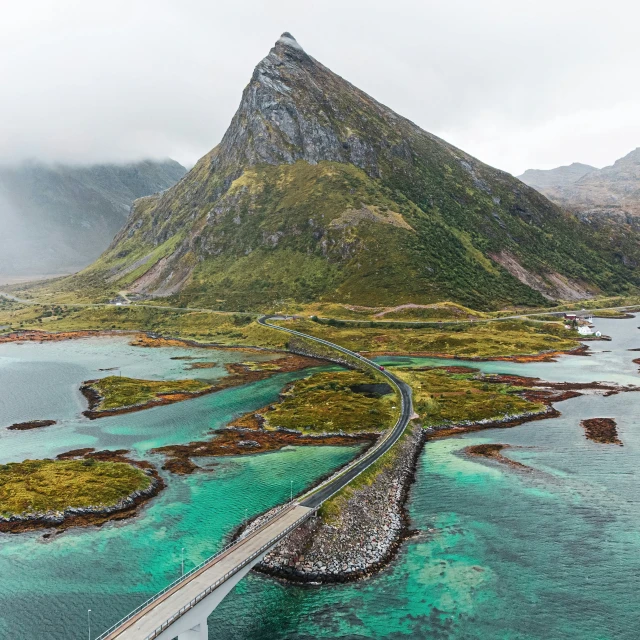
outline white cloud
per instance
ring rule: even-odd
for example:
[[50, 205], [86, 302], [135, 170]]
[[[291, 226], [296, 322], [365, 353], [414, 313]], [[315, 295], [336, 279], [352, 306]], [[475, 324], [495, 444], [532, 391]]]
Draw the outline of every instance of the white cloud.
[[322, 3], [247, 0], [240, 5], [202, 0], [119, 0], [83, 2], [76, 0], [28, 0], [4, 6], [0, 32], [0, 123], [0, 161], [13, 162], [26, 158], [72, 162], [119, 160], [169, 156], [190, 164], [220, 141], [254, 67], [284, 30], [292, 33], [307, 52], [390, 107], [490, 164], [518, 173], [529, 167], [548, 167], [578, 161], [605, 166], [640, 144], [640, 87], [636, 81], [640, 44], [635, 32], [640, 10], [635, 3], [564, 0], [519, 3], [506, 0], [426, 0], [364, 1], [326, 0]]

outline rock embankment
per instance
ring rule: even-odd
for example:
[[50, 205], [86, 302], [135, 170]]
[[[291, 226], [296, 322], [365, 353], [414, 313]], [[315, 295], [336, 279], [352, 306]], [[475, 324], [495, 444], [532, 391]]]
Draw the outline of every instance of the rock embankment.
[[603, 444], [616, 444], [622, 446], [622, 442], [618, 437], [616, 420], [609, 418], [593, 418], [581, 420], [581, 424], [585, 430], [585, 434], [587, 438], [595, 442]]
[[47, 427], [57, 424], [55, 420], [33, 420], [28, 422], [15, 423], [7, 427], [8, 430], [29, 430]]
[[424, 438], [421, 427], [416, 425], [411, 427], [389, 456], [381, 459], [385, 464], [370, 482], [364, 482], [336, 497], [339, 507], [335, 516], [327, 514], [312, 518], [296, 530], [268, 554], [258, 568], [261, 572], [291, 581], [332, 583], [352, 581], [370, 575], [389, 562], [408, 531], [408, 519], [403, 508]]

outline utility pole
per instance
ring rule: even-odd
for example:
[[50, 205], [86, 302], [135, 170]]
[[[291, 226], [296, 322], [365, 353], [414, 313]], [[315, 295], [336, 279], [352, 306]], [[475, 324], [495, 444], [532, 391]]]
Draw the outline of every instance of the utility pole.
[[88, 609], [87, 613], [88, 615], [88, 636], [89, 640], [91, 640], [91, 624], [90, 617], [91, 609]]
[[290, 500], [292, 503], [293, 499], [293, 489], [292, 491], [293, 480], [291, 480], [290, 483]]

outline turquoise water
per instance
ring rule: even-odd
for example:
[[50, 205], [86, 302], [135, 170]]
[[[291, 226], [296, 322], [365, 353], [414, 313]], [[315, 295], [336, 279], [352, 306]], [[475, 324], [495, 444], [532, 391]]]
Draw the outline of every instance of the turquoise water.
[[[640, 465], [640, 395], [629, 393], [609, 397], [585, 396], [558, 404], [562, 417], [534, 422], [511, 429], [496, 429], [428, 443], [421, 458], [409, 503], [412, 525], [420, 533], [405, 544], [397, 560], [377, 577], [352, 585], [317, 588], [284, 587], [252, 574], [210, 617], [210, 638], [240, 639], [381, 638], [571, 640], [637, 639], [640, 627], [640, 499], [637, 488], [637, 471]], [[563, 358], [556, 364], [483, 363], [484, 370], [515, 372], [561, 380], [601, 379], [640, 383], [636, 365], [630, 361], [639, 355], [626, 350], [640, 346], [637, 321], [599, 321], [598, 326], [614, 337], [611, 343], [593, 343], [594, 351], [611, 350], [588, 358]], [[499, 442], [514, 445], [506, 454], [534, 469], [528, 473], [462, 456], [461, 448], [481, 442]], [[579, 420], [589, 417], [615, 417], [624, 447], [599, 445], [586, 440]], [[241, 613], [258, 611], [253, 617]]]
[[[87, 638], [86, 612], [92, 610], [93, 629], [102, 630], [180, 575], [183, 546], [186, 570], [199, 563], [222, 546], [231, 531], [248, 517], [289, 499], [291, 479], [296, 493], [352, 458], [358, 450], [352, 447], [291, 447], [278, 452], [248, 457], [220, 458], [201, 461], [209, 472], [183, 477], [167, 474], [168, 487], [144, 509], [138, 518], [100, 528], [74, 529], [45, 541], [39, 533], [0, 536], [0, 637], [26, 640]], [[89, 339], [70, 342], [0, 346], [0, 418], [3, 424], [35, 418], [57, 418], [61, 423], [44, 429], [22, 432], [0, 430], [0, 462], [52, 456], [77, 447], [125, 448], [160, 465], [163, 459], [148, 452], [152, 447], [198, 439], [237, 416], [275, 401], [284, 384], [308, 372], [278, 375], [262, 381], [184, 402], [136, 413], [90, 421], [80, 415], [84, 405], [76, 389], [84, 379], [111, 374], [98, 369], [120, 366], [124, 375], [169, 378], [224, 375], [224, 369], [188, 371], [188, 361], [172, 360], [173, 356], [192, 355], [220, 363], [269, 357], [234, 351], [132, 348], [125, 339]], [[35, 381], [38, 394], [25, 394]]]
[[[421, 457], [408, 507], [417, 536], [404, 545], [396, 561], [376, 577], [356, 584], [321, 588], [287, 586], [251, 573], [209, 618], [210, 639], [404, 638], [538, 640], [571, 638], [583, 640], [636, 639], [640, 625], [640, 509], [636, 476], [640, 463], [640, 394], [626, 393], [606, 398], [592, 394], [558, 404], [562, 417], [534, 422], [511, 429], [496, 429], [429, 443]], [[0, 537], [0, 638], [86, 638], [86, 609], [91, 608], [96, 628], [100, 630], [178, 574], [182, 546], [190, 563], [196, 563], [222, 544], [225, 535], [243, 519], [245, 504], [252, 514], [287, 497], [290, 476], [307, 483], [353, 455], [353, 450], [320, 447], [295, 449], [260, 456], [212, 461], [213, 473], [172, 479], [168, 489], [135, 520], [94, 530], [74, 530], [46, 542], [38, 535]], [[76, 419], [38, 432], [18, 434], [35, 440], [20, 444], [0, 431], [0, 457], [19, 460], [32, 447], [53, 451], [81, 446], [128, 446], [141, 455], [158, 443], [188, 441], [239, 413], [272, 401], [286, 377], [282, 376], [253, 385], [141, 413], [89, 422]], [[521, 373], [556, 380], [606, 380], [639, 384], [638, 366], [630, 362], [640, 354], [626, 351], [640, 346], [637, 320], [598, 321], [598, 328], [615, 337], [612, 342], [592, 342], [593, 357], [564, 357], [556, 363], [477, 363], [485, 370]], [[481, 441], [512, 444], [506, 454], [534, 469], [529, 473], [461, 455], [462, 448]], [[624, 447], [600, 445], [586, 440], [579, 420], [589, 417], [615, 417]]]
[[545, 362], [523, 363], [494, 361], [486, 362], [471, 362], [447, 359], [411, 357], [379, 357], [377, 361], [388, 366], [439, 366], [466, 365], [477, 368], [486, 373], [502, 373], [526, 375], [556, 382], [566, 381], [589, 382], [596, 380], [614, 382], [621, 384], [638, 384], [638, 366], [632, 362], [640, 353], [632, 354], [626, 350], [640, 347], [640, 333], [637, 329], [637, 319], [615, 320], [596, 319], [596, 328], [613, 338], [611, 342], [605, 341], [591, 341], [587, 343], [592, 355], [588, 357], [576, 356], [558, 358], [559, 362]]

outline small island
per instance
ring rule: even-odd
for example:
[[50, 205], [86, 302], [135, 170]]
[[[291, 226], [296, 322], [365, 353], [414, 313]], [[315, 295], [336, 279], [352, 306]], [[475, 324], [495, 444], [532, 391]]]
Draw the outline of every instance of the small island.
[[617, 425], [614, 419], [610, 418], [594, 418], [581, 420], [581, 425], [585, 430], [585, 434], [587, 438], [595, 442], [603, 444], [614, 444], [623, 445], [622, 441], [618, 438]]
[[187, 368], [193, 370], [204, 369], [208, 369], [215, 368], [218, 363], [210, 361], [205, 361], [201, 362], [193, 362], [188, 365]]
[[[263, 362], [228, 363], [224, 365], [228, 375], [213, 381], [193, 379], [171, 380], [145, 380], [113, 375], [98, 379], [85, 381], [80, 388], [81, 393], [88, 399], [89, 409], [83, 412], [85, 416], [91, 419], [144, 410], [152, 407], [174, 403], [233, 387], [267, 378], [278, 373], [287, 373], [318, 365], [322, 362], [314, 358], [294, 355]], [[215, 363], [201, 363], [206, 365], [210, 364], [215, 367]]]
[[531, 470], [531, 468], [523, 464], [513, 460], [503, 455], [502, 452], [505, 448], [509, 448], [511, 445], [495, 443], [485, 444], [474, 445], [467, 447], [463, 450], [467, 455], [486, 458], [521, 470]]
[[19, 431], [36, 429], [54, 425], [56, 424], [56, 420], [34, 420], [26, 422], [15, 423], [6, 428], [9, 430], [19, 430]]
[[100, 379], [85, 381], [80, 390], [89, 402], [89, 408], [83, 415], [92, 419], [120, 413], [136, 411], [160, 405], [168, 404], [205, 394], [212, 391], [212, 385], [202, 381], [192, 379], [173, 381], [164, 380], [160, 381], [138, 379], [120, 376], [108, 376]]
[[74, 526], [100, 525], [110, 520], [129, 518], [135, 514], [139, 506], [155, 495], [164, 487], [164, 483], [153, 466], [145, 462], [132, 461], [124, 457], [123, 452], [94, 452], [90, 449], [61, 455], [58, 459], [27, 460], [20, 462], [0, 465], [0, 532], [16, 533], [30, 530], [54, 528], [65, 529]]
[[369, 373], [348, 370], [315, 373], [306, 378], [290, 383], [283, 391], [278, 402], [241, 416], [224, 429], [216, 430], [209, 439], [181, 445], [167, 445], [151, 451], [167, 456], [163, 469], [179, 474], [189, 474], [201, 468], [191, 458], [249, 455], [277, 450], [287, 446], [370, 446], [387, 426], [393, 422], [398, 402], [390, 387], [381, 383]]

